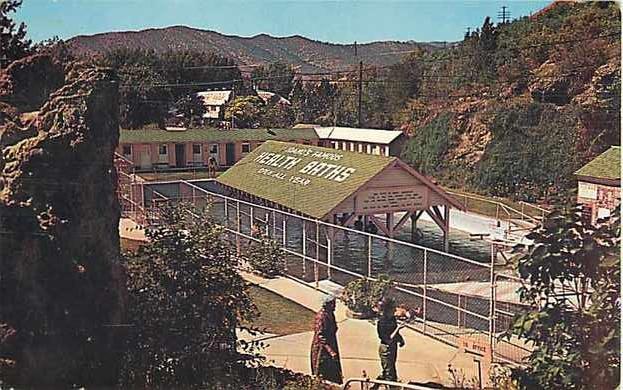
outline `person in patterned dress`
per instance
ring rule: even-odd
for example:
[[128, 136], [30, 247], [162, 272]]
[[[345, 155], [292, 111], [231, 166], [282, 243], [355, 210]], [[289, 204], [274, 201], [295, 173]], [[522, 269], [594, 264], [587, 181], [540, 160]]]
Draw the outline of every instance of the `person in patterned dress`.
[[312, 374], [332, 382], [340, 384], [343, 382], [342, 371], [336, 334], [338, 329], [334, 314], [336, 302], [335, 297], [328, 295], [323, 301], [322, 309], [316, 314], [314, 326], [314, 334], [311, 347], [311, 364]]

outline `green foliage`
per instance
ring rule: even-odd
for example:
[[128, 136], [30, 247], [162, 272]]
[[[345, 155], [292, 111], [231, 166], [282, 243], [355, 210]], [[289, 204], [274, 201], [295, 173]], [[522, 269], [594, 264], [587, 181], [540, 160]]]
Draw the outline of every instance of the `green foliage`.
[[156, 85], [166, 83], [162, 75], [147, 65], [133, 64], [124, 64], [118, 71], [119, 78], [123, 85], [120, 90], [120, 125], [124, 128], [136, 129], [142, 127], [147, 124], [155, 123], [162, 127], [164, 126], [164, 120], [167, 112], [166, 103], [167, 90]]
[[517, 267], [520, 275], [527, 284], [519, 289], [522, 302], [530, 305], [531, 310], [515, 317], [509, 332], [534, 345], [534, 349], [526, 359], [526, 367], [513, 370], [513, 377], [523, 389], [545, 389], [554, 388], [575, 389], [614, 388], [620, 381], [620, 258], [620, 220], [618, 210], [614, 216], [593, 226], [582, 220], [580, 208], [562, 212], [556, 211], [545, 219], [543, 227], [536, 229], [527, 237], [535, 242], [528, 249], [528, 253], [519, 259]]
[[275, 62], [265, 67], [263, 66], [255, 68], [252, 74], [252, 78], [258, 89], [269, 91], [277, 94], [283, 97], [287, 98], [290, 94], [293, 88], [294, 78], [294, 70], [291, 65], [279, 62]]
[[243, 256], [255, 272], [268, 277], [273, 277], [284, 274], [285, 268], [285, 256], [278, 243], [268, 237], [263, 237], [258, 241], [252, 241], [249, 245]]
[[295, 122], [304, 123], [311, 123], [323, 125], [332, 125], [336, 118], [335, 113], [337, 101], [337, 88], [328, 81], [330, 80], [324, 80], [320, 82], [312, 82], [304, 83], [300, 80], [295, 83], [290, 97], [294, 114]]
[[372, 280], [364, 278], [354, 280], [350, 282], [345, 286], [340, 299], [345, 303], [348, 308], [354, 312], [367, 314], [371, 314], [378, 303], [390, 290], [392, 283], [391, 279], [386, 275], [379, 275], [378, 280]]
[[[247, 292], [247, 285], [236, 270], [237, 262], [223, 236], [223, 228], [214, 223], [208, 213], [201, 213], [194, 218], [190, 212], [198, 213], [188, 206], [181, 205], [162, 211], [162, 224], [146, 232], [151, 244], [141, 248], [137, 254], [127, 256], [128, 315], [131, 328], [123, 366], [122, 385], [132, 387], [203, 387], [220, 388], [214, 384], [219, 379], [227, 383], [228, 378], [245, 379], [234, 373], [240, 356], [237, 350], [236, 327], [253, 331], [243, 324], [248, 323], [256, 316], [256, 310]], [[247, 345], [249, 352], [253, 352], [253, 345]]]
[[9, 14], [16, 12], [22, 3], [22, 0], [5, 0], [0, 2], [0, 31], [3, 31], [0, 35], [0, 63], [0, 67], [3, 67], [10, 63], [27, 55], [32, 51], [32, 44], [31, 40], [26, 39], [26, 26], [23, 22], [18, 25], [9, 17]]
[[407, 162], [421, 172], [425, 174], [433, 174], [439, 171], [443, 168], [443, 158], [449, 147], [451, 140], [451, 126], [450, 124], [452, 116], [450, 113], [442, 113], [434, 118], [432, 121], [421, 128], [415, 130], [414, 134], [404, 146], [401, 157]]
[[[120, 82], [120, 102], [121, 126], [125, 128], [136, 128], [153, 123], [163, 126], [168, 110], [183, 100], [199, 91], [214, 88], [227, 88], [240, 89], [241, 86], [231, 81], [241, 79], [239, 70], [230, 59], [213, 54], [193, 51], [169, 51], [161, 54], [152, 51], [125, 48], [111, 51], [97, 60], [98, 64], [112, 68], [118, 73]], [[181, 85], [172, 89], [167, 84]]]
[[264, 102], [258, 96], [239, 96], [231, 101], [226, 107], [224, 115], [224, 119], [231, 122], [233, 118], [234, 127], [243, 128], [256, 128], [260, 127], [260, 123], [264, 107]]
[[513, 197], [521, 200], [534, 201], [550, 194], [559, 194], [571, 186], [574, 170], [579, 167], [578, 157], [573, 151], [575, 147], [575, 138], [572, 129], [577, 128], [577, 117], [573, 110], [558, 110], [549, 104], [532, 103], [528, 105], [518, 105], [502, 107], [494, 114], [494, 118], [490, 126], [493, 136], [486, 149], [475, 174], [474, 185], [492, 195]]
[[201, 98], [196, 93], [190, 93], [190, 94], [183, 96], [174, 103], [173, 108], [174, 112], [178, 115], [182, 115], [188, 127], [193, 127], [201, 124], [205, 113], [205, 107]]

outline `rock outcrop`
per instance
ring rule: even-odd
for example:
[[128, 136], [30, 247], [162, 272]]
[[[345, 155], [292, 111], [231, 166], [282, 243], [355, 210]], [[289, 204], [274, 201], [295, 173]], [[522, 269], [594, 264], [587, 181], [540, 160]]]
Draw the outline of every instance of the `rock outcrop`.
[[77, 66], [68, 71], [48, 56], [33, 56], [14, 63], [0, 75], [0, 178], [0, 327], [4, 330], [6, 342], [0, 341], [0, 362], [5, 361], [3, 376], [6, 384], [72, 386], [100, 379], [102, 384], [110, 384], [114, 377], [110, 325], [120, 320], [119, 245], [118, 229], [119, 209], [115, 194], [116, 176], [113, 164], [113, 153], [118, 141], [118, 88], [115, 78], [105, 70], [86, 66]]

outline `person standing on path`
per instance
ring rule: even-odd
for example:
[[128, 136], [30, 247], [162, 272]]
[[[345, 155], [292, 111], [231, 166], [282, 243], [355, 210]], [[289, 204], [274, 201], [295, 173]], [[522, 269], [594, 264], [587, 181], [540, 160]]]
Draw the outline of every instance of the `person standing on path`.
[[[402, 326], [398, 327], [397, 321], [395, 315], [396, 304], [393, 298], [385, 297], [380, 303], [381, 316], [377, 323], [377, 333], [380, 340], [379, 353], [382, 369], [382, 373], [377, 379], [389, 381], [397, 381], [397, 373], [396, 368], [397, 352], [398, 346], [403, 347], [405, 344], [404, 338], [398, 333]], [[372, 389], [378, 388], [373, 386]]]
[[342, 371], [336, 334], [338, 329], [334, 314], [336, 303], [334, 296], [329, 295], [324, 298], [321, 310], [316, 314], [314, 326], [314, 334], [311, 347], [311, 366], [312, 374], [332, 382], [340, 384], [343, 382]]

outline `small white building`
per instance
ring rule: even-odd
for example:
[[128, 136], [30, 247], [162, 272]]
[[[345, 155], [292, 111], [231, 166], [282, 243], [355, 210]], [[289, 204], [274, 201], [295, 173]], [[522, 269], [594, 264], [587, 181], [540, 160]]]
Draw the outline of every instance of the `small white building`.
[[203, 116], [205, 119], [209, 119], [222, 120], [224, 113], [224, 107], [233, 97], [233, 90], [217, 90], [215, 91], [208, 91], [198, 92], [197, 96], [201, 98], [204, 104], [206, 111]]
[[267, 103], [274, 99], [278, 99], [276, 102], [277, 104], [287, 106], [291, 105], [291, 102], [287, 99], [275, 93], [268, 91], [260, 90], [256, 90], [257, 96], [265, 102], [263, 103]]
[[322, 146], [339, 150], [386, 156], [400, 156], [401, 150], [406, 137], [402, 131], [392, 130], [375, 129], [340, 127], [314, 127]]

